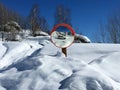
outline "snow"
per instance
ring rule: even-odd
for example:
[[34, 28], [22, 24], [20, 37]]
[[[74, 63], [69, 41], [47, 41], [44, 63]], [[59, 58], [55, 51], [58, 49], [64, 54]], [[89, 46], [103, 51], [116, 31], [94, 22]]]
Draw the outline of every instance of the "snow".
[[88, 37], [83, 35], [77, 34], [75, 34], [75, 39], [78, 39], [74, 41], [77, 42], [87, 43], [90, 43], [91, 41]]
[[41, 31], [43, 30], [38, 30], [34, 33], [39, 36], [48, 36], [48, 33]]
[[67, 47], [68, 57], [66, 57], [61, 53], [61, 49], [53, 45], [50, 41], [50, 37], [48, 36], [40, 36], [38, 37], [29, 37], [26, 39], [20, 42], [4, 42], [0, 41], [0, 90], [120, 90], [120, 71], [119, 73], [120, 67], [120, 45], [118, 44], [102, 44], [88, 43], [84, 44], [74, 43], [68, 49]]
[[48, 36], [48, 33], [42, 31], [41, 30], [40, 35], [47, 36]]

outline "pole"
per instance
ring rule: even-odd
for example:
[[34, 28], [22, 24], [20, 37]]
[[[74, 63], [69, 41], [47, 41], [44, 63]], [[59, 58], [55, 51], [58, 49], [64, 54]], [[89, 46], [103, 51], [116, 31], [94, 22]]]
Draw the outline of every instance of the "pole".
[[62, 53], [64, 53], [67, 58], [67, 48], [62, 48]]

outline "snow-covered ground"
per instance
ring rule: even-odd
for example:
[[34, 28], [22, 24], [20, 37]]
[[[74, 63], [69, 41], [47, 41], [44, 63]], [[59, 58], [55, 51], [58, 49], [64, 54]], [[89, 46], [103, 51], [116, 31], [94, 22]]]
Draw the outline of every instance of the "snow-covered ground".
[[120, 46], [119, 44], [95, 44], [91, 43], [87, 44], [75, 43], [67, 49], [68, 53], [68, 57], [66, 57], [61, 53], [61, 49], [56, 47], [49, 41], [49, 37], [47, 36], [44, 36], [40, 37], [35, 37], [37, 38], [30, 37], [26, 40], [24, 40], [21, 42], [1, 42], [0, 40], [0, 90], [120, 90], [120, 48], [119, 50]]

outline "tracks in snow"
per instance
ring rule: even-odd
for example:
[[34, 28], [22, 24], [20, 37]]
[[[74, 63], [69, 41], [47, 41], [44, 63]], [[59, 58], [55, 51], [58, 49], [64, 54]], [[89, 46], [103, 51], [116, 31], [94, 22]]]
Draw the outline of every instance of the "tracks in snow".
[[89, 65], [95, 63], [100, 64], [106, 60], [106, 58], [107, 58], [117, 53], [120, 53], [120, 52], [116, 51], [112, 51], [114, 52], [107, 53], [101, 56], [100, 57], [93, 60], [88, 63]]

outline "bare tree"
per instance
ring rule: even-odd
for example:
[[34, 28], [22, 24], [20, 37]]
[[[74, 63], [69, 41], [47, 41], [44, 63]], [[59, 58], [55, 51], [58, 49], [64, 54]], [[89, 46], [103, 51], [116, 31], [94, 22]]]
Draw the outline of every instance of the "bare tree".
[[[0, 25], [5, 24], [9, 21], [18, 21], [16, 20], [20, 17], [19, 14], [18, 14], [15, 12], [11, 10], [10, 10], [7, 8], [1, 3], [0, 4]], [[16, 19], [16, 17], [17, 17], [17, 18]]]
[[40, 35], [40, 31], [43, 31], [48, 32], [49, 31], [49, 27], [46, 19], [45, 18], [40, 16], [40, 12], [39, 5], [38, 4], [34, 4], [31, 9], [29, 17], [30, 25], [30, 26], [32, 30], [32, 34], [33, 36]]
[[108, 38], [109, 40], [108, 36], [109, 38], [108, 33], [107, 29], [106, 31], [106, 26], [101, 23], [100, 22], [100, 27], [98, 32], [99, 36], [98, 34], [95, 38], [100, 40], [97, 42], [104, 43], [108, 43], [109, 42]]
[[7, 21], [7, 16], [8, 12], [7, 14], [7, 8], [5, 7], [4, 6], [1, 2], [0, 5], [0, 29], [2, 41], [3, 41], [4, 37], [4, 30], [3, 26]]
[[109, 35], [110, 41], [113, 43], [120, 43], [120, 13], [117, 13], [113, 15], [108, 19], [107, 28]]
[[119, 11], [117, 12], [116, 12], [107, 18], [107, 22], [104, 24], [100, 24], [100, 29], [96, 36], [97, 36], [98, 39], [99, 37], [99, 40], [95, 40], [95, 41], [103, 43], [120, 43], [120, 15]]
[[35, 4], [34, 4], [31, 9], [29, 17], [31, 29], [32, 29], [32, 35], [35, 36], [36, 36], [36, 33], [39, 29], [40, 31], [40, 25], [39, 24], [40, 20], [40, 16], [39, 5]]
[[[1, 3], [0, 4], [0, 28], [2, 40], [3, 40], [3, 39], [5, 35], [4, 36], [5, 31], [3, 27], [5, 27], [3, 26], [9, 22], [14, 21], [18, 23], [20, 23], [20, 24], [23, 28], [23, 24], [21, 23], [24, 23], [23, 18], [25, 20], [23, 17], [16, 12], [11, 10], [7, 8]], [[7, 31], [6, 33], [8, 33]]]
[[71, 16], [70, 9], [66, 8], [62, 5], [60, 5], [56, 8], [55, 17], [55, 25], [61, 23], [66, 23], [70, 25], [72, 25], [71, 22]]
[[49, 26], [46, 19], [43, 17], [41, 17], [40, 20], [40, 29], [45, 32], [49, 33]]

